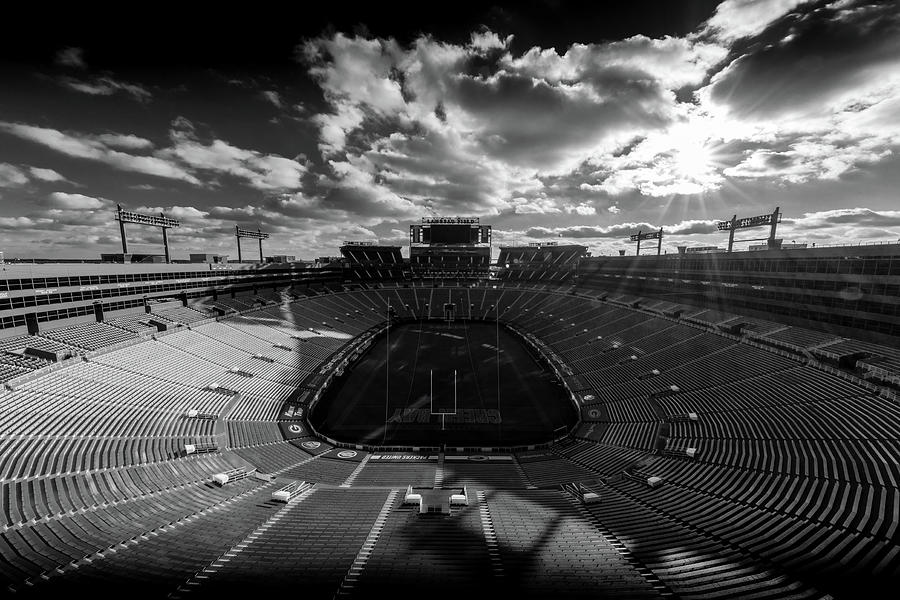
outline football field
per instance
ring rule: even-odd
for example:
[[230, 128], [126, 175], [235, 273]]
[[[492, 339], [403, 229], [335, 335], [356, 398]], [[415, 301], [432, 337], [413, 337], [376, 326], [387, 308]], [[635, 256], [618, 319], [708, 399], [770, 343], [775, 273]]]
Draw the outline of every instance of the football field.
[[313, 424], [321, 433], [343, 442], [383, 445], [462, 446], [522, 445], [549, 441], [557, 429], [571, 426], [576, 420], [575, 410], [554, 375], [538, 363], [516, 336], [490, 322], [426, 322], [395, 325], [369, 349], [366, 355], [333, 384], [320, 401], [310, 417]]

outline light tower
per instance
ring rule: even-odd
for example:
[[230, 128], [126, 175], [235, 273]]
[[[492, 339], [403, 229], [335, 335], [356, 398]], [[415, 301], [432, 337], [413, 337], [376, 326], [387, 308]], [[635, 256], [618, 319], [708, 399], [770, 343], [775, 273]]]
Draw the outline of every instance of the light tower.
[[117, 205], [117, 210], [115, 219], [119, 221], [123, 255], [128, 254], [128, 249], [125, 222], [161, 228], [162, 231], [165, 259], [166, 264], [170, 262], [170, 255], [167, 232], [168, 228], [180, 227], [180, 222], [174, 219], [168, 218], [162, 213], [158, 216], [146, 215], [130, 211], [123, 209], [121, 205]]
[[663, 229], [662, 227], [657, 231], [645, 233], [639, 230], [639, 232], [630, 236], [631, 241], [636, 241], [637, 243], [636, 255], [640, 255], [641, 243], [642, 240], [654, 239], [658, 239], [657, 250], [657, 255], [661, 255], [661, 248], [663, 236]]
[[245, 230], [236, 225], [235, 227], [236, 233], [238, 256], [238, 262], [242, 262], [241, 238], [253, 238], [258, 240], [259, 244], [259, 260], [261, 264], [263, 262], [263, 258], [262, 240], [269, 238], [269, 234], [261, 232], [258, 227], [257, 231]]
[[780, 207], [776, 207], [773, 213], [764, 215], [739, 219], [734, 215], [732, 219], [728, 221], [721, 221], [716, 224], [719, 231], [729, 231], [729, 235], [728, 252], [732, 252], [735, 232], [738, 229], [769, 225], [770, 229], [768, 238], [757, 238], [738, 240], [739, 241], [754, 241], [765, 240], [769, 249], [775, 248], [778, 244], [775, 237], [777, 226], [781, 219]]

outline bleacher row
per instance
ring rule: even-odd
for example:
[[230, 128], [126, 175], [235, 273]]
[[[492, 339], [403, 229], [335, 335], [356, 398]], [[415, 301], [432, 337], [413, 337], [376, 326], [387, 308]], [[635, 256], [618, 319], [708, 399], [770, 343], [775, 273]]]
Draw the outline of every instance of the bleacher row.
[[[320, 311], [268, 305], [248, 318], [235, 316], [232, 323], [207, 322], [208, 336], [186, 329], [97, 355], [86, 354], [101, 347], [137, 341], [138, 332], [100, 322], [5, 341], [14, 354], [24, 344], [85, 357], [64, 367], [16, 384], [15, 389], [0, 392], [3, 504], [4, 516], [3, 573], [11, 583], [34, 582], [35, 573], [55, 572], [51, 564], [64, 565], [72, 558], [84, 557], [151, 531], [150, 522], [138, 518], [148, 501], [166, 516], [159, 525], [185, 518], [219, 504], [221, 492], [198, 494], [192, 489], [207, 490], [212, 473], [253, 465], [230, 451], [185, 458], [187, 445], [219, 446], [214, 420], [187, 418], [189, 411], [220, 416], [229, 406], [238, 420], [225, 422], [224, 439], [236, 447], [283, 441], [274, 420], [283, 400], [335, 349], [377, 320], [369, 317], [346, 326], [353, 332], [340, 334], [321, 326], [326, 318], [332, 321], [333, 303]], [[96, 512], [110, 538], [73, 534], [82, 541], [73, 547], [59, 531], [54, 537], [37, 533], [44, 523], [65, 528], [78, 519], [93, 519]], [[129, 529], [99, 512], [108, 506], [135, 512]], [[208, 318], [198, 312], [194, 324]], [[179, 308], [179, 317], [193, 309]], [[161, 475], [168, 476], [163, 483], [153, 479]], [[285, 348], [275, 348], [273, 338]]]
[[[570, 366], [567, 382], [586, 408], [598, 411], [571, 438], [543, 450], [514, 453], [507, 462], [444, 461], [442, 483], [498, 492], [503, 501], [487, 502], [497, 522], [513, 522], [525, 510], [536, 528], [559, 527], [560, 483], [583, 482], [602, 496], [587, 515], [565, 509], [570, 526], [588, 533], [605, 528], [680, 596], [813, 597], [830, 590], [843, 593], [870, 575], [900, 575], [900, 549], [893, 540], [900, 520], [899, 407], [864, 388], [790, 358], [690, 325], [586, 297], [521, 287], [486, 288], [385, 287], [262, 301], [236, 298], [203, 305], [230, 313], [216, 321], [203, 312], [187, 327], [76, 362], [0, 392], [0, 482], [3, 486], [2, 574], [18, 592], [39, 575], [132, 539], [133, 557], [98, 562], [89, 569], [65, 569], [40, 585], [65, 584], [74, 572], [156, 583], [169, 592], [276, 510], [257, 506], [266, 484], [253, 478], [220, 489], [208, 484], [210, 473], [244, 467], [290, 479], [339, 487], [355, 472], [352, 485], [331, 495], [362, 503], [377, 514], [385, 495], [364, 496], [366, 486], [398, 488], [433, 482], [436, 465], [393, 466], [337, 460], [284, 439], [275, 422], [280, 409], [337, 349], [387, 318], [388, 303], [401, 318], [442, 317], [444, 302], [457, 303], [457, 318], [498, 318], [541, 339]], [[40, 335], [40, 343], [64, 345], [78, 354], [136, 339], [146, 332], [100, 322]], [[567, 563], [587, 540], [550, 550], [527, 537], [504, 548], [516, 580], [527, 581], [541, 564]], [[165, 559], [168, 545], [148, 542], [163, 522], [174, 523], [196, 546], [180, 543], [172, 564], [140, 574], [139, 560]], [[227, 529], [215, 533], [210, 508], [241, 496]], [[653, 489], [621, 474], [637, 467], [665, 482]], [[183, 447], [195, 443], [216, 443], [219, 452], [186, 458]], [[697, 448], [697, 455], [652, 454], [659, 443], [674, 449]], [[106, 509], [148, 516], [126, 526]], [[420, 538], [385, 546], [383, 560]], [[186, 418], [190, 409], [218, 416], [216, 420]], [[640, 596], [648, 589], [637, 579], [625, 587]], [[103, 519], [106, 538], [85, 529]], [[326, 578], [333, 595], [335, 583], [339, 567]], [[357, 588], [379, 590], [379, 578]], [[539, 503], [527, 488], [544, 488]], [[695, 421], [676, 418], [691, 411], [700, 417]], [[624, 581], [635, 574], [618, 563]], [[549, 588], [553, 583], [537, 582], [531, 592]], [[448, 535], [440, 526], [429, 535]]]

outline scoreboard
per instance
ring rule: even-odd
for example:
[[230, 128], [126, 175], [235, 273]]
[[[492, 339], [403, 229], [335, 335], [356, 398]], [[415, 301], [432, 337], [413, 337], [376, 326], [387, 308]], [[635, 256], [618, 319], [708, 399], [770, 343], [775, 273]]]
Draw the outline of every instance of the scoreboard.
[[474, 242], [474, 237], [477, 232], [474, 228], [463, 225], [447, 225], [440, 224], [432, 226], [423, 232], [429, 239], [424, 240], [433, 243], [469, 244]]
[[410, 225], [410, 245], [416, 244], [457, 245], [469, 245], [490, 244], [491, 240], [491, 225], [481, 225], [478, 218], [448, 217], [424, 217], [421, 224]]

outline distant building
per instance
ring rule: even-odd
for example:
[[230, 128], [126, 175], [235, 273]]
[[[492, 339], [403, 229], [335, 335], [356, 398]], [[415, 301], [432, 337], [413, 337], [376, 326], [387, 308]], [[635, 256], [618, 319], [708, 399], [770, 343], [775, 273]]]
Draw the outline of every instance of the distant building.
[[265, 263], [283, 263], [296, 262], [296, 256], [290, 255], [275, 255], [271, 256], [265, 256]]
[[101, 258], [102, 262], [122, 263], [166, 263], [166, 255], [147, 254], [116, 253], [102, 253]]
[[323, 256], [316, 259], [314, 264], [315, 268], [320, 268], [332, 265], [344, 265], [345, 263], [349, 264], [347, 260], [346, 262], [343, 257], [339, 256]]
[[222, 264], [227, 264], [229, 255], [220, 254], [198, 253], [190, 253], [190, 263]]
[[[808, 247], [807, 243], [782, 243], [780, 246], [781, 249], [803, 249]], [[753, 244], [749, 246], [749, 251], [759, 251], [772, 249], [766, 244]]]
[[680, 254], [710, 253], [725, 252], [725, 249], [714, 246], [698, 246], [694, 247], [678, 246], [678, 250]]

